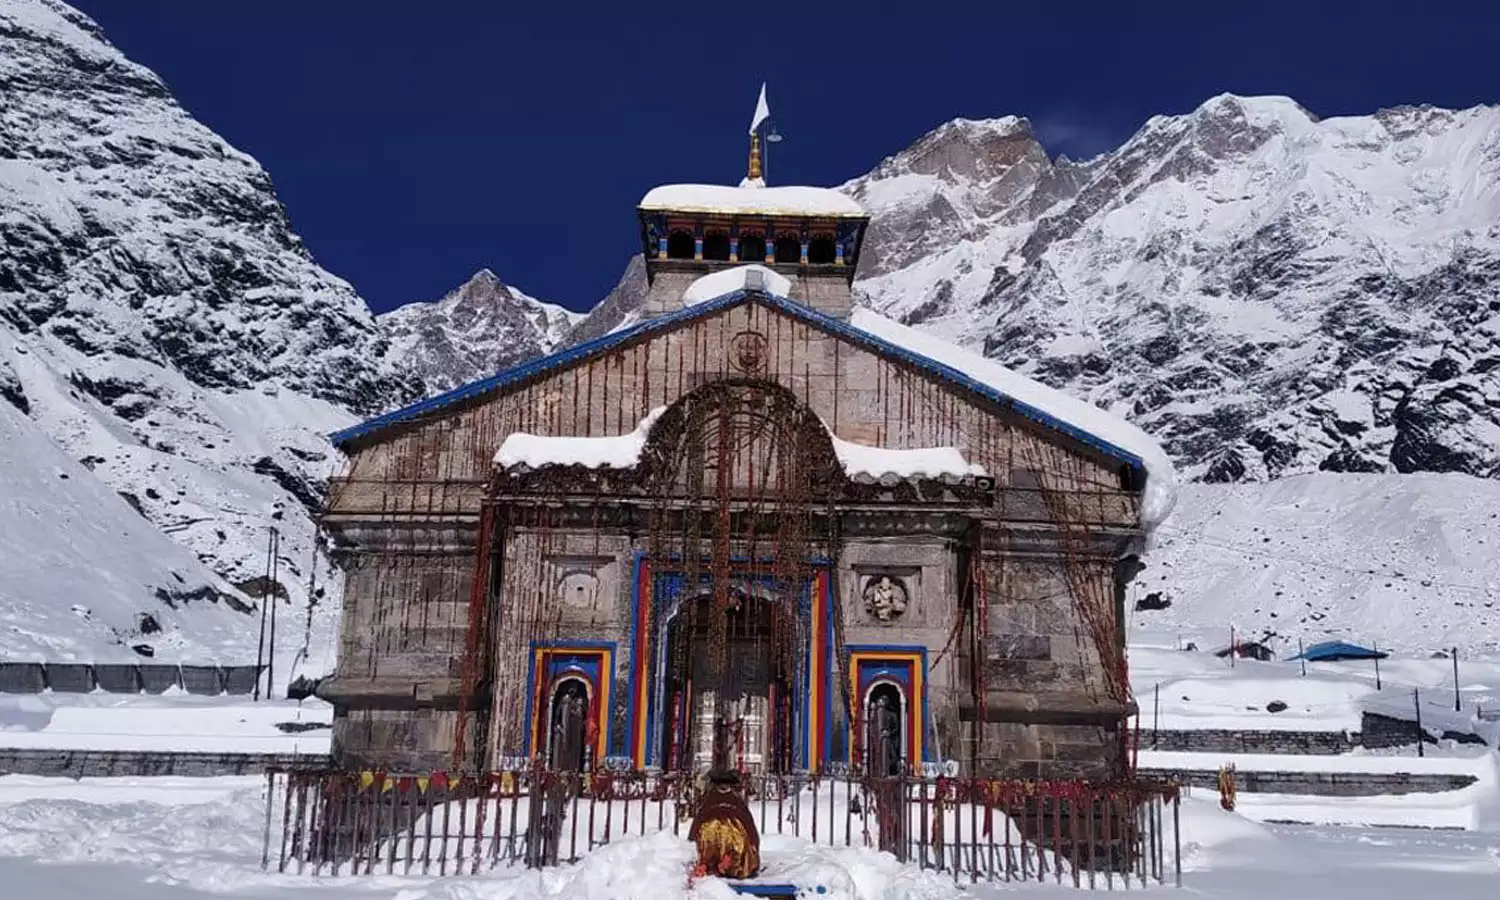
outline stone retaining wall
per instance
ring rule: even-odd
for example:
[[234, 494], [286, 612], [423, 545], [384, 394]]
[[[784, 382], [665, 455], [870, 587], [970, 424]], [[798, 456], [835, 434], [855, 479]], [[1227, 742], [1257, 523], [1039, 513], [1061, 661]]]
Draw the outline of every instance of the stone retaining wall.
[[[1427, 743], [1436, 743], [1440, 739], [1426, 729], [1419, 730], [1415, 721], [1366, 711], [1362, 716], [1362, 745], [1371, 748], [1389, 748], [1415, 745], [1421, 740]], [[1486, 744], [1484, 739], [1474, 733], [1444, 730], [1440, 738], [1466, 744]]]
[[[1462, 789], [1477, 782], [1477, 777], [1470, 774], [1424, 773], [1299, 772], [1239, 771], [1235, 773], [1237, 789], [1242, 792], [1332, 796], [1370, 796], [1444, 792]], [[1143, 767], [1139, 770], [1142, 775], [1173, 779], [1193, 787], [1217, 792], [1219, 775], [1218, 771], [1161, 769]]]
[[29, 749], [0, 749], [0, 775], [13, 774], [66, 778], [152, 776], [208, 777], [234, 775], [257, 775], [272, 767], [316, 769], [329, 767], [330, 761], [326, 755], [266, 753], [79, 751]]
[[60, 693], [85, 693], [100, 690], [111, 693], [162, 693], [175, 687], [195, 695], [212, 696], [224, 694], [251, 695], [258, 680], [259, 669], [256, 665], [234, 666], [179, 665], [151, 663], [122, 664], [0, 662], [0, 693], [33, 694], [49, 690]]
[[1333, 755], [1350, 752], [1360, 745], [1360, 734], [1346, 732], [1318, 731], [1231, 730], [1206, 729], [1200, 730], [1142, 731], [1140, 742], [1142, 749], [1179, 752], [1203, 752], [1237, 754]]

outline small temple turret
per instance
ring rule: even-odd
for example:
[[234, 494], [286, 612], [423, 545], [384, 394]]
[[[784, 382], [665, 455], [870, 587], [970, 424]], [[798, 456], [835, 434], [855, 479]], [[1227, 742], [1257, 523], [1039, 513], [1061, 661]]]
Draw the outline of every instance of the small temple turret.
[[766, 266], [786, 278], [791, 286], [789, 299], [836, 318], [847, 318], [852, 308], [852, 284], [869, 216], [855, 200], [833, 189], [803, 186], [766, 186], [759, 131], [770, 120], [763, 87], [750, 130], [750, 148], [746, 175], [738, 186], [689, 184], [665, 185], [650, 190], [637, 206], [650, 289], [641, 315], [647, 319], [684, 308], [683, 294], [699, 277], [750, 263]]

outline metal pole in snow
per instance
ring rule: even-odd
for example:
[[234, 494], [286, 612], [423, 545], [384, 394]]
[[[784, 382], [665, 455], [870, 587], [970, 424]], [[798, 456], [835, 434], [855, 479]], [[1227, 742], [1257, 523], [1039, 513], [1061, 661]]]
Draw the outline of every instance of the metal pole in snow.
[[1379, 662], [1380, 660], [1377, 642], [1372, 641], [1372, 650], [1375, 652], [1373, 657], [1376, 681], [1377, 691], [1381, 690], [1382, 686]]
[[260, 677], [264, 662], [264, 648], [267, 619], [267, 612], [265, 596], [271, 577], [271, 563], [272, 551], [269, 536], [268, 545], [267, 560], [264, 580], [261, 587], [263, 591], [257, 652], [256, 677], [252, 700], [257, 702], [260, 698]]
[[1425, 732], [1423, 731], [1421, 715], [1419, 689], [1414, 688], [1414, 702], [1416, 718], [1417, 734], [1417, 748], [1419, 757], [1425, 757], [1424, 746], [1424, 740]]
[[1180, 792], [1172, 797], [1173, 811], [1174, 860], [1175, 880], [1175, 887], [1182, 888], [1181, 844], [1180, 829]]
[[1306, 672], [1306, 665], [1305, 650], [1303, 644], [1303, 639], [1299, 636], [1298, 642], [1299, 648], [1299, 658], [1301, 665], [1301, 676], [1305, 678]]
[[270, 606], [267, 654], [267, 680], [266, 695], [270, 700], [274, 689], [274, 663], [276, 624], [276, 610], [277, 600], [275, 588], [279, 583], [279, 531], [272, 525], [271, 530], [272, 560], [271, 565]]
[[1461, 703], [1459, 677], [1458, 654], [1458, 648], [1454, 646], [1453, 653], [1454, 685], [1454, 707], [1456, 712], [1461, 712]]
[[1159, 682], [1154, 685], [1153, 716], [1153, 735], [1152, 746], [1153, 750], [1158, 748], [1159, 712], [1159, 689], [1160, 687]]
[[1237, 654], [1237, 649], [1235, 639], [1235, 633], [1234, 628], [1231, 624], [1230, 629], [1229, 655], [1230, 657], [1231, 668], [1235, 668], [1235, 658]]

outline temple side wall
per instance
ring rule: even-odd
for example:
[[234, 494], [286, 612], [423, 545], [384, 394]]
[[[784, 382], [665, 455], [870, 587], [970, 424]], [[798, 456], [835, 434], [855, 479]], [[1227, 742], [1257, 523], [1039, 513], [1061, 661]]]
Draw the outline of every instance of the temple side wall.
[[1120, 773], [1120, 730], [1124, 717], [1118, 700], [1112, 700], [1104, 666], [1120, 665], [1124, 648], [1111, 638], [1104, 648], [1109, 657], [1105, 662], [1082, 610], [1082, 603], [1111, 598], [1108, 607], [1098, 607], [1106, 633], [1114, 636], [1117, 627], [1111, 569], [1104, 565], [1087, 566], [1085, 600], [1076, 603], [1065, 571], [1070, 562], [1060, 557], [997, 555], [985, 560], [988, 627], [977, 661], [965, 653], [963, 679], [980, 676], [986, 693], [982, 709], [969, 704], [961, 730], [966, 747], [963, 759], [981, 776], [1025, 778], [1100, 778]]

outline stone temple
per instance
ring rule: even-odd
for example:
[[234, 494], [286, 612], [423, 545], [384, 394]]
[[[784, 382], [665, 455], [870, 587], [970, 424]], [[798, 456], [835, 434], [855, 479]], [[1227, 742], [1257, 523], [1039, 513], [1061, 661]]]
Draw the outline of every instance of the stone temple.
[[387, 771], [490, 770], [537, 762], [553, 767], [700, 770], [716, 763], [765, 772], [818, 772], [843, 767], [1035, 778], [1104, 778], [1123, 773], [1133, 701], [1125, 672], [1122, 605], [1147, 533], [1171, 508], [1173, 472], [1157, 446], [1129, 424], [962, 349], [856, 306], [851, 289], [869, 216], [850, 198], [825, 188], [765, 186], [753, 129], [749, 170], [740, 186], [672, 185], [649, 190], [636, 209], [651, 290], [642, 310], [611, 333], [335, 434], [349, 466], [332, 484], [323, 524], [346, 575], [337, 671], [318, 690], [335, 705], [334, 754], [341, 767]]

